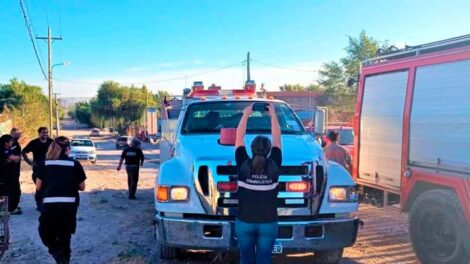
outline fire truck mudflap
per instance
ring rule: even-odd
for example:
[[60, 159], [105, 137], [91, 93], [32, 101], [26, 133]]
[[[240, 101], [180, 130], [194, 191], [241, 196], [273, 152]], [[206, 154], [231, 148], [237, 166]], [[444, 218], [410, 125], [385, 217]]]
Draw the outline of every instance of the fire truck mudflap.
[[[354, 244], [361, 221], [352, 215], [358, 208], [355, 184], [348, 172], [340, 165], [326, 160], [322, 149], [313, 136], [306, 132], [299, 120], [287, 104], [280, 101], [252, 98], [254, 91], [249, 89], [239, 90], [234, 98], [228, 97], [224, 91], [223, 96], [216, 96], [221, 91], [203, 90], [199, 84], [185, 100], [173, 131], [162, 133], [171, 136], [162, 138], [161, 145], [166, 143], [168, 153], [160, 153], [161, 163], [155, 185], [155, 231], [161, 258], [173, 258], [180, 249], [202, 249], [218, 251], [236, 250], [237, 240], [235, 232], [235, 220], [237, 212], [237, 169], [235, 165], [235, 147], [230, 144], [221, 144], [221, 132], [225, 129], [233, 130], [238, 124], [243, 109], [254, 102], [273, 102], [281, 127], [283, 160], [279, 178], [278, 197], [279, 234], [273, 252], [280, 253], [291, 251], [315, 251], [314, 258], [323, 263], [336, 263], [341, 257], [344, 248]], [[270, 120], [264, 113], [254, 112], [248, 121], [246, 143], [248, 147], [256, 135], [261, 134], [269, 137]], [[206, 92], [214, 98], [200, 98]]]

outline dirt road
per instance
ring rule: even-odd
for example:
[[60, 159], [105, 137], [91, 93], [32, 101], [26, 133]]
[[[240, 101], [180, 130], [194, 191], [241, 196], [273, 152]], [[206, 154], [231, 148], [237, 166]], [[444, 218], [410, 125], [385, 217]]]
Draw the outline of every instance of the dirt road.
[[[158, 165], [159, 151], [156, 145], [143, 144], [147, 161], [141, 172], [136, 201], [127, 200], [127, 180], [125, 171], [116, 172], [120, 151], [115, 150], [113, 139], [98, 139], [98, 161], [96, 165], [83, 162], [87, 175], [87, 190], [81, 193], [81, 204], [78, 214], [77, 232], [72, 241], [72, 263], [160, 263], [154, 246], [153, 225], [153, 192], [154, 180]], [[370, 264], [389, 263], [417, 263], [410, 245], [407, 229], [406, 216], [393, 209], [385, 209], [366, 206], [362, 206], [358, 214], [365, 222], [365, 227], [360, 230], [358, 240], [355, 246], [345, 250], [343, 264], [362, 263]], [[21, 178], [22, 193], [21, 204], [24, 214], [12, 216], [10, 221], [11, 235], [11, 247], [0, 262], [5, 263], [54, 263], [39, 239], [37, 230], [39, 214], [35, 210], [33, 186], [31, 179], [31, 170], [24, 163]], [[312, 263], [311, 254], [298, 254], [274, 258], [276, 263]], [[180, 261], [173, 261], [165, 263], [208, 263], [207, 254], [192, 253], [187, 255], [187, 259]], [[88, 134], [88, 131], [64, 131], [67, 136]]]

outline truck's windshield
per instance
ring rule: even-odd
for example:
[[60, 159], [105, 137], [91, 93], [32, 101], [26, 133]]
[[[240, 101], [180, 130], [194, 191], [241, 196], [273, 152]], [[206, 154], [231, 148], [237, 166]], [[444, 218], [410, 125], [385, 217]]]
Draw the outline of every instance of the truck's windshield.
[[[203, 133], [219, 133], [221, 128], [236, 128], [242, 116], [244, 109], [253, 102], [241, 101], [228, 101], [226, 102], [211, 102], [197, 103], [190, 105], [186, 113], [182, 128], [182, 134]], [[305, 130], [290, 108], [285, 103], [275, 103], [275, 107], [282, 133], [285, 134], [306, 134]], [[270, 117], [268, 113], [255, 111], [248, 119], [247, 133], [270, 133], [271, 127]]]

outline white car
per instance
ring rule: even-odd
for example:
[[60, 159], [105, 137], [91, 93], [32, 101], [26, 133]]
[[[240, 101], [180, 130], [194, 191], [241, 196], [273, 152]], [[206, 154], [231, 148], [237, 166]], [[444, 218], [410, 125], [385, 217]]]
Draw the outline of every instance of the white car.
[[71, 140], [71, 154], [68, 156], [76, 160], [84, 160], [91, 161], [93, 165], [94, 164], [96, 163], [97, 159], [96, 146], [92, 140], [91, 139], [81, 138], [75, 138]]

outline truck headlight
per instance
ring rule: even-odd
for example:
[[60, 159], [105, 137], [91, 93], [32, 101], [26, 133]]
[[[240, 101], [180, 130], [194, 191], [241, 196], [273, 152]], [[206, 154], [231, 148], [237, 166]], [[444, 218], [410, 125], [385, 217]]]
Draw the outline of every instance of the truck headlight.
[[188, 188], [186, 187], [172, 187], [170, 190], [170, 199], [173, 201], [184, 201], [188, 200]]
[[187, 187], [181, 186], [159, 186], [161, 185], [157, 186], [155, 192], [156, 198], [158, 202], [184, 202], [188, 200], [189, 198], [189, 190]]
[[332, 202], [357, 202], [357, 194], [356, 194], [353, 186], [334, 186], [329, 188], [329, 201]]

